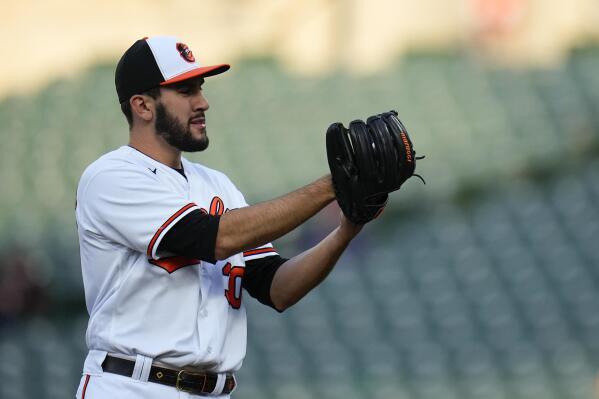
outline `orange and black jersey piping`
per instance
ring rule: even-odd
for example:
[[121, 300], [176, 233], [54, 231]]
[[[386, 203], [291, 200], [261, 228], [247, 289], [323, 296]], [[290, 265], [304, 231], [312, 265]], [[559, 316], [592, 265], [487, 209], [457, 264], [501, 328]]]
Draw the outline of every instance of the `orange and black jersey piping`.
[[[210, 263], [216, 263], [214, 255], [220, 216], [207, 214], [199, 210], [194, 210], [179, 220], [175, 225], [171, 227], [162, 239], [157, 250], [161, 252], [166, 252], [180, 256], [206, 261]], [[278, 269], [287, 259], [276, 254], [252, 260], [247, 260], [242, 285], [250, 295], [262, 303], [275, 309], [270, 296], [270, 288], [275, 274]], [[260, 248], [246, 252], [252, 255], [273, 252], [273, 248]], [[197, 237], [203, 237], [199, 241]]]

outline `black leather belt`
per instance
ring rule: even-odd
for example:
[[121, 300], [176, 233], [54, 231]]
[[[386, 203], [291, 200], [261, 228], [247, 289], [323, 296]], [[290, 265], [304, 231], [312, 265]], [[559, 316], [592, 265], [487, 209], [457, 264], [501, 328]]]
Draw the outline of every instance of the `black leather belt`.
[[[184, 370], [176, 370], [153, 365], [150, 370], [148, 381], [165, 385], [172, 386], [182, 391], [198, 395], [212, 394], [216, 386], [218, 379], [218, 375], [213, 373], [197, 373]], [[135, 361], [115, 357], [107, 355], [102, 365], [103, 371], [124, 376], [132, 377], [135, 365]], [[230, 394], [234, 389], [236, 385], [234, 374], [226, 374], [225, 383], [222, 392], [216, 392], [213, 394]]]

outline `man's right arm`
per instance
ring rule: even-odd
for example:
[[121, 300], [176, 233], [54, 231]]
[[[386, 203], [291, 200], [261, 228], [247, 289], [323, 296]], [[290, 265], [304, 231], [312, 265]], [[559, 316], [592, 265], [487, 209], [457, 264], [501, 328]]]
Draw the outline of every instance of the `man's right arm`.
[[335, 199], [335, 196], [330, 175], [327, 175], [306, 186], [278, 198], [247, 207], [240, 208], [227, 212], [221, 216], [215, 246], [215, 259], [222, 260], [234, 254], [258, 247], [281, 237], [294, 229], [313, 216]]

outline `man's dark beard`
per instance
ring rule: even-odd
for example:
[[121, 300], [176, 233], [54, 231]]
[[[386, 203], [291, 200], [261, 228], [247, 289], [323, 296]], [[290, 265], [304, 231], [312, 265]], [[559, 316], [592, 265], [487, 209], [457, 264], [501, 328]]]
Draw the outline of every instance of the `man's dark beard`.
[[172, 146], [184, 152], [196, 152], [205, 150], [210, 142], [206, 134], [201, 139], [196, 139], [193, 137], [189, 127], [186, 127], [167, 111], [165, 107], [162, 103], [157, 103], [155, 127], [157, 134], [161, 136]]

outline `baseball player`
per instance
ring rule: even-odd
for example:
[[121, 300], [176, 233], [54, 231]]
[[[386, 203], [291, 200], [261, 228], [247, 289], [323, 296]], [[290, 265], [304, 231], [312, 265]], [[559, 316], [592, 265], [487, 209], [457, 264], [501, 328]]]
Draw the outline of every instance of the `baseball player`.
[[262, 303], [281, 312], [298, 301], [326, 277], [348, 244], [360, 231], [361, 225], [350, 222], [341, 214], [339, 226], [317, 245], [290, 259], [282, 258], [270, 243], [309, 219], [335, 198], [330, 175], [276, 199], [249, 206], [235, 185], [223, 173], [184, 159], [180, 153], [202, 151], [208, 147], [207, 120], [208, 103], [203, 93], [204, 78], [226, 72], [230, 65], [201, 66], [188, 46], [174, 37], [158, 36], [136, 41], [123, 55], [116, 68], [115, 81], [119, 101], [130, 126], [130, 143], [100, 157], [85, 170], [78, 185], [76, 213], [84, 287], [89, 319], [86, 340], [89, 349], [76, 397], [82, 399], [162, 399], [207, 396], [228, 398], [236, 385], [234, 372], [240, 368], [246, 351], [246, 316], [242, 288]]

